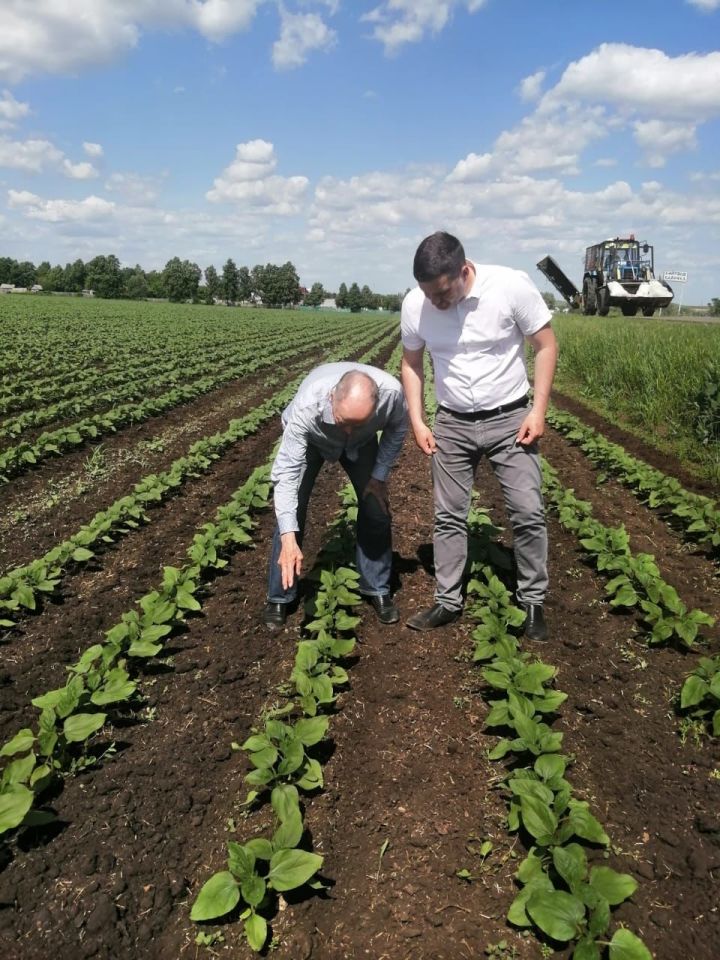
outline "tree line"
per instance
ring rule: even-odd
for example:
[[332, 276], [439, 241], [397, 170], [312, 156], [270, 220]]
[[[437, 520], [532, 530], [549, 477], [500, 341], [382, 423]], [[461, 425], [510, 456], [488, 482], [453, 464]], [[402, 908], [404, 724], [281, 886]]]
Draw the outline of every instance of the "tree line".
[[401, 294], [382, 295], [373, 293], [367, 285], [360, 288], [356, 282], [349, 287], [343, 282], [337, 293], [326, 291], [321, 283], [314, 283], [309, 291], [301, 287], [296, 269], [292, 263], [257, 265], [251, 269], [245, 266], [238, 266], [229, 258], [219, 272], [212, 264], [203, 270], [195, 263], [175, 257], [168, 261], [162, 270], [145, 271], [139, 264], [132, 267], [123, 267], [115, 255], [95, 257], [86, 263], [79, 259], [62, 267], [45, 261], [36, 266], [28, 261], [20, 262], [9, 257], [0, 257], [0, 282], [24, 288], [41, 285], [43, 292], [77, 294], [88, 289], [101, 298], [149, 299], [156, 298], [179, 302], [191, 301], [212, 304], [220, 300], [230, 304], [255, 301], [271, 308], [301, 304], [318, 308], [326, 298], [334, 298], [338, 307], [355, 313], [365, 309], [400, 310]]

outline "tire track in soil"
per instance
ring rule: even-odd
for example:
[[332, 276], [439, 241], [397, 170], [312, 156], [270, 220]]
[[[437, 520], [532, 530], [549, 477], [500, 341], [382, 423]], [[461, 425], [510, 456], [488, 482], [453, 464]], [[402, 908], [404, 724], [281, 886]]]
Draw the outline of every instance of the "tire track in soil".
[[[67, 782], [54, 804], [64, 829], [37, 834], [0, 877], [0, 945], [7, 960], [75, 960], [78, 956], [118, 960], [161, 960], [182, 955], [188, 945], [190, 888], [196, 893], [211, 871], [224, 864], [228, 817], [239, 817], [238, 805], [247, 792], [242, 779], [246, 770], [244, 755], [231, 752], [230, 742], [245, 739], [277, 684], [288, 678], [294, 647], [289, 636], [299, 628], [300, 614], [291, 617], [283, 637], [271, 637], [259, 623], [264, 602], [268, 553], [274, 519], [270, 510], [264, 512], [256, 534], [258, 550], [240, 550], [213, 584], [201, 614], [189, 618], [186, 632], [171, 637], [172, 669], [149, 668], [143, 688], [154, 720], [114, 728], [107, 738], [119, 741], [116, 758]], [[340, 472], [326, 469], [319, 478], [312, 508], [315, 515], [335, 500]], [[308, 532], [306, 555], [310, 564], [325, 531], [319, 516]], [[168, 927], [174, 929], [178, 945], [169, 951], [160, 941]]]

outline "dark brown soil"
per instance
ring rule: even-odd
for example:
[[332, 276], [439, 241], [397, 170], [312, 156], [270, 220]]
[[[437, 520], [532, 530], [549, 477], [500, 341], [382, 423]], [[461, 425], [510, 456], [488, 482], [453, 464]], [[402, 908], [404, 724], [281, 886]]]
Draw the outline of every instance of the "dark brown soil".
[[[245, 822], [240, 811], [246, 762], [229, 744], [243, 740], [289, 674], [303, 614], [296, 612], [281, 635], [268, 636], [259, 624], [272, 519], [268, 510], [255, 532], [256, 549], [237, 553], [226, 570], [209, 584], [203, 608], [170, 643], [171, 661], [148, 670], [143, 685], [146, 706], [110, 731], [118, 753], [68, 782], [52, 799], [59, 825], [23, 835], [9, 848], [0, 877], [0, 952], [10, 960], [68, 960], [81, 957], [160, 960], [211, 955], [193, 943], [199, 928], [189, 922], [189, 908], [202, 883], [224, 864], [226, 840], [250, 837], [257, 814]], [[497, 739], [482, 730], [487, 707], [479, 670], [468, 661], [472, 628], [469, 618], [427, 635], [377, 623], [371, 609], [363, 606], [358, 649], [350, 664], [350, 682], [331, 721], [324, 791], [303, 801], [313, 847], [325, 857], [322, 875], [331, 885], [325, 897], [294, 899], [272, 919], [273, 956], [287, 960], [451, 960], [483, 957], [486, 948], [507, 940], [506, 957], [540, 958], [539, 942], [508, 927], [504, 918], [516, 888], [512, 877], [527, 848], [505, 828], [506, 803], [498, 783], [504, 767], [485, 758]], [[720, 935], [717, 877], [720, 873], [720, 781], [710, 774], [720, 768], [718, 745], [681, 742], [672, 700], [699, 653], [647, 648], [634, 615], [613, 613], [604, 601], [604, 580], [584, 563], [576, 541], [550, 517], [551, 588], [546, 607], [553, 637], [538, 652], [559, 669], [558, 686], [570, 695], [556, 723], [575, 762], [567, 775], [613, 838], [609, 864], [638, 878], [639, 890], [613, 916], [643, 937], [657, 960], [717, 960]], [[27, 720], [27, 698], [61, 681], [63, 666], [159, 579], [162, 565], [178, 561], [193, 532], [269, 453], [270, 428], [158, 510], [151, 523], [66, 586], [64, 604], [49, 604], [4, 651], [1, 740]], [[580, 453], [552, 432], [542, 444], [547, 458], [604, 523], [625, 522], [636, 550], [650, 551], [687, 603], [720, 615], [716, 565], [688, 547], [652, 513], [614, 483], [597, 488], [593, 472]], [[391, 481], [398, 594], [403, 619], [432, 602], [432, 510], [429, 465], [409, 439]], [[342, 471], [326, 468], [317, 482], [305, 555], [311, 564], [335, 512]], [[226, 938], [211, 948], [216, 957], [249, 958], [238, 922], [208, 926]], [[483, 466], [477, 478], [482, 501], [501, 525], [504, 521], [496, 482]], [[494, 846], [483, 864], [477, 849], [484, 839]], [[477, 878], [468, 883], [455, 876], [464, 867]]]

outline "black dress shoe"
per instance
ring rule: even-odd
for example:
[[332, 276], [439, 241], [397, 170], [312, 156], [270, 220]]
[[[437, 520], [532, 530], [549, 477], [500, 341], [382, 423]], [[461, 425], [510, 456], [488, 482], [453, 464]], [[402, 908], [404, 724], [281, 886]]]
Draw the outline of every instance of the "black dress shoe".
[[285, 624], [287, 613], [287, 604], [283, 603], [268, 601], [264, 608], [262, 618], [265, 625], [269, 630], [274, 631], [280, 630]]
[[424, 630], [436, 628], [450, 623], [458, 619], [461, 615], [462, 611], [449, 609], [440, 604], [435, 604], [434, 606], [415, 615], [407, 621], [407, 626], [416, 630]]
[[526, 613], [526, 618], [524, 626], [524, 634], [528, 639], [538, 641], [544, 641], [548, 639], [548, 631], [542, 604], [523, 604], [522, 606]]
[[399, 618], [399, 611], [389, 594], [378, 596], [369, 596], [368, 598], [375, 611], [380, 622], [384, 624], [389, 624], [398, 622]]

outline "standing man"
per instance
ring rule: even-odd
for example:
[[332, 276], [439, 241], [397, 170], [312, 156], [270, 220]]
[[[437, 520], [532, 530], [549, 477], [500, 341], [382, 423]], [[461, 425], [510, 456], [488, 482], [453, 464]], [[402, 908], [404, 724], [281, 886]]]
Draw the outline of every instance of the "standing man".
[[[456, 620], [462, 612], [462, 580], [467, 557], [467, 520], [475, 471], [481, 457], [486, 455], [500, 483], [513, 532], [517, 572], [517, 602], [526, 610], [525, 633], [532, 640], [548, 639], [543, 607], [547, 584], [547, 538], [541, 489], [541, 474], [536, 442], [543, 434], [545, 416], [557, 359], [557, 343], [550, 325], [551, 314], [538, 290], [526, 273], [505, 267], [469, 262], [457, 237], [439, 231], [423, 240], [416, 252], [412, 271], [419, 285], [404, 297], [401, 325], [403, 346], [402, 377], [411, 425], [418, 447], [432, 458], [435, 518], [434, 549], [436, 580], [435, 606], [414, 615], [407, 624], [418, 631], [438, 627]], [[426, 346], [432, 358], [438, 407], [433, 432], [423, 420], [423, 354]], [[525, 339], [535, 351], [534, 397], [530, 407], [527, 396], [529, 386], [524, 357]]]
[[388, 504], [387, 477], [399, 454], [407, 431], [407, 410], [400, 382], [384, 371], [366, 364], [343, 362], [318, 366], [303, 380], [293, 401], [282, 413], [283, 432], [282, 441], [271, 472], [277, 525], [274, 533], [268, 578], [268, 600], [263, 613], [263, 621], [270, 630], [280, 629], [285, 623], [288, 605], [296, 599], [297, 580], [302, 571], [303, 554], [301, 548], [308, 505], [314, 482], [324, 461], [340, 461], [352, 483], [358, 498], [356, 561], [360, 576], [359, 591], [368, 597], [382, 623], [397, 623], [400, 614], [390, 595], [391, 558], [391, 523]]

